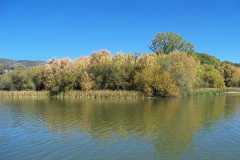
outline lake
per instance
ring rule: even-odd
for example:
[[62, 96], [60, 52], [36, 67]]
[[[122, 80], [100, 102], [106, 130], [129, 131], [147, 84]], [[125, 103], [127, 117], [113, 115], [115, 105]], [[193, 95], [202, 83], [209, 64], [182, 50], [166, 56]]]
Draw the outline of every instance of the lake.
[[133, 101], [102, 101], [46, 100], [0, 100], [0, 160], [109, 160], [195, 160], [238, 160], [240, 156], [240, 96], [228, 95], [226, 96], [205, 96], [189, 98], [175, 99], [164, 99]]

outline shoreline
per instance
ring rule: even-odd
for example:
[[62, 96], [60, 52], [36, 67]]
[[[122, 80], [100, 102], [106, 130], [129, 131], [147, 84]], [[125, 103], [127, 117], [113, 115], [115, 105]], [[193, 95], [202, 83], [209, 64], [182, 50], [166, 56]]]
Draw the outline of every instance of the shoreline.
[[[132, 100], [145, 99], [145, 98], [149, 99], [162, 98], [170, 98], [168, 97], [146, 97], [142, 92], [136, 91], [125, 91], [99, 90], [95, 90], [93, 91], [69, 91], [62, 93], [64, 92], [52, 96], [49, 91], [0, 91], [0, 98], [21, 99], [27, 98], [32, 99], [44, 99], [48, 98], [65, 99], [113, 99]], [[211, 88], [200, 88], [202, 89], [197, 89], [194, 91], [188, 96], [217, 96], [231, 94], [240, 94], [240, 88], [227, 88], [223, 89]], [[185, 96], [181, 96], [179, 97], [183, 97]]]
[[48, 98], [65, 99], [121, 99], [125, 100], [136, 99], [144, 99], [145, 97], [141, 92], [133, 91], [118, 91], [105, 90], [101, 91], [69, 91], [55, 95], [52, 96], [49, 91], [0, 91], [0, 99], [2, 98], [21, 99], [25, 98], [36, 99], [43, 99]]

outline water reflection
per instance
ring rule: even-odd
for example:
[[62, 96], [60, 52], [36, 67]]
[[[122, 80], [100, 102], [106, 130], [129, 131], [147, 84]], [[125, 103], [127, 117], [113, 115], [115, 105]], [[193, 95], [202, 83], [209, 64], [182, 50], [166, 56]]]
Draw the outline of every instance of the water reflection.
[[[7, 122], [9, 127], [22, 127], [33, 132], [43, 131], [39, 135], [49, 136], [49, 134], [56, 135], [63, 135], [70, 138], [74, 135], [74, 140], [80, 140], [76, 135], [86, 136], [90, 139], [97, 140], [99, 144], [108, 142], [110, 146], [117, 141], [122, 141], [130, 146], [137, 141], [142, 144], [142, 149], [139, 145], [138, 151], [134, 149], [134, 154], [141, 154], [137, 152], [151, 150], [147, 153], [153, 159], [180, 159], [192, 145], [194, 137], [199, 133], [207, 130], [221, 121], [230, 119], [239, 113], [240, 105], [240, 97], [228, 96], [222, 96], [220, 97], [200, 97], [181, 99], [170, 99], [150, 100], [138, 102], [117, 102], [71, 101], [66, 101], [44, 100], [34, 101], [30, 100], [26, 101], [8, 101], [2, 100], [2, 104], [0, 108], [0, 119]], [[108, 152], [113, 152], [112, 148], [110, 147]], [[89, 154], [88, 159], [94, 159]], [[128, 148], [120, 148], [123, 150], [128, 150]], [[0, 128], [5, 125], [0, 123]], [[144, 145], [149, 146], [144, 148]], [[123, 156], [122, 158], [127, 158]]]

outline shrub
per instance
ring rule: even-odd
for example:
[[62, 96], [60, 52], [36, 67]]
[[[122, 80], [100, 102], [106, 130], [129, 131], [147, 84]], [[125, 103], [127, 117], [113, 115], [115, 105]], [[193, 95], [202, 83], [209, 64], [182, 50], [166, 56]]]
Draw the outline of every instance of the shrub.
[[224, 80], [224, 79], [220, 72], [211, 65], [202, 65], [200, 70], [199, 71], [200, 82], [199, 83], [199, 87], [208, 88], [223, 88], [225, 87]]
[[192, 56], [178, 52], [174, 52], [168, 57], [170, 62], [169, 70], [172, 77], [174, 79], [182, 94], [190, 94], [193, 90], [196, 85], [197, 74], [197, 70], [199, 66], [199, 64]]
[[88, 74], [92, 76], [90, 77], [95, 81], [96, 87], [95, 89], [108, 89], [109, 85], [108, 80], [109, 80], [109, 76], [111, 71], [112, 60], [112, 56], [110, 52], [106, 51], [103, 50], [93, 54], [93, 55], [90, 56], [90, 64], [88, 72], [90, 73]]
[[[136, 85], [139, 90], [145, 93], [145, 95], [150, 96], [176, 96], [179, 94], [179, 90], [174, 80], [173, 80], [168, 72], [163, 70], [161, 66], [157, 63], [157, 57], [155, 56], [143, 56], [139, 61], [141, 68], [142, 66], [141, 70], [136, 73], [135, 80]], [[140, 64], [144, 63], [144, 65]]]
[[60, 60], [53, 60], [48, 63], [45, 67], [43, 76], [45, 87], [46, 85], [46, 89], [50, 90], [53, 94], [55, 94], [59, 92], [64, 92], [64, 91], [72, 89], [74, 85], [75, 80], [73, 67], [71, 62], [67, 59], [64, 59]]
[[232, 86], [236, 87], [240, 87], [240, 68], [238, 67], [234, 67], [233, 70], [232, 85]]

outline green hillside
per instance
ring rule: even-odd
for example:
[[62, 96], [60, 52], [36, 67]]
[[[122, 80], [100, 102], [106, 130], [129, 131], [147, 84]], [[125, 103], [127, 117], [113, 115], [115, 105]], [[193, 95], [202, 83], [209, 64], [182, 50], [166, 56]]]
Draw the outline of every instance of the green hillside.
[[16, 68], [21, 67], [25, 68], [41, 65], [46, 63], [43, 61], [39, 61], [23, 60], [14, 60], [2, 58], [0, 58], [0, 74], [7, 72]]

